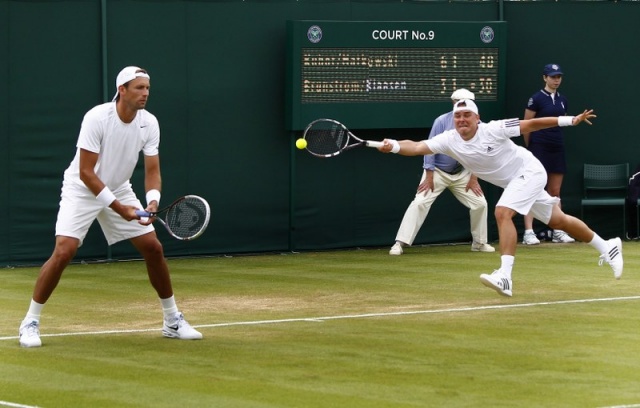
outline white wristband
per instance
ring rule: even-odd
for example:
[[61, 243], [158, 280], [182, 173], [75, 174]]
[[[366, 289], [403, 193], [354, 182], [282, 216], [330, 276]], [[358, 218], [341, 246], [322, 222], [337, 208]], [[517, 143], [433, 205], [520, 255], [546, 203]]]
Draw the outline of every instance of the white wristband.
[[112, 202], [116, 200], [115, 196], [108, 187], [105, 186], [101, 191], [96, 197], [96, 199], [106, 207], [109, 207]]
[[400, 150], [400, 146], [397, 140], [391, 139], [390, 138], [390, 142], [392, 145], [391, 153], [398, 153]]
[[152, 201], [156, 201], [159, 206], [161, 195], [160, 191], [156, 189], [152, 189], [148, 191], [147, 190], [146, 197], [147, 205], [149, 205]]
[[568, 126], [572, 126], [573, 124], [573, 122], [574, 116], [559, 116], [558, 119], [558, 126], [563, 127]]

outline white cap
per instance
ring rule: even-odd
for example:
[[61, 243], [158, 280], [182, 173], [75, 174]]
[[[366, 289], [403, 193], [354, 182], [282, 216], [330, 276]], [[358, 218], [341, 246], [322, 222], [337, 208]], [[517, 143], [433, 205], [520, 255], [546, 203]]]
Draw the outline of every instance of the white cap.
[[145, 70], [136, 66], [127, 66], [121, 70], [117, 76], [116, 81], [116, 92], [112, 100], [113, 101], [117, 100], [118, 94], [118, 90], [119, 86], [123, 85], [132, 80], [139, 77], [150, 79], [150, 77]]
[[475, 100], [475, 97], [474, 93], [464, 88], [461, 88], [456, 90], [452, 93], [451, 98], [453, 100], [459, 100], [466, 99]]
[[467, 99], [462, 99], [454, 104], [453, 112], [456, 113], [456, 112], [467, 111], [474, 112], [472, 113], [478, 114], [478, 109], [476, 105], [473, 100]]

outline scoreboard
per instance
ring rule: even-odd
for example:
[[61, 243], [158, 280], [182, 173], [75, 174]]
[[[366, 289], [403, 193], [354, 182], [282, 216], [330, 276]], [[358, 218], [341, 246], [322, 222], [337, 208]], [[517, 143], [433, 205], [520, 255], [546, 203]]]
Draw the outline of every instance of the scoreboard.
[[429, 128], [436, 117], [452, 108], [450, 96], [456, 88], [466, 88], [475, 93], [481, 116], [486, 120], [502, 118], [505, 109], [506, 22], [429, 22], [287, 21], [285, 112], [286, 127], [290, 130], [302, 130], [311, 121], [320, 118], [336, 119], [352, 129], [385, 128]]

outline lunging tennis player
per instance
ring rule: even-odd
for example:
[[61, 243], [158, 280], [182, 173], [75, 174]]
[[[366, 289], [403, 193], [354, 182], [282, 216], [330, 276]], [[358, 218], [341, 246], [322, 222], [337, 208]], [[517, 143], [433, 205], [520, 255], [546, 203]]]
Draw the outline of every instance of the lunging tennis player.
[[621, 278], [623, 269], [622, 244], [620, 238], [613, 238], [606, 241], [588, 227], [581, 219], [563, 213], [559, 205], [560, 199], [549, 195], [545, 189], [547, 181], [546, 171], [538, 159], [528, 150], [515, 144], [511, 139], [522, 134], [557, 126], [575, 126], [582, 122], [591, 123], [589, 119], [597, 117], [590, 109], [576, 116], [545, 117], [522, 120], [515, 118], [481, 123], [477, 106], [472, 100], [464, 99], [454, 104], [454, 129], [446, 131], [431, 139], [418, 142], [407, 140], [400, 141], [385, 139], [380, 151], [396, 153], [407, 156], [413, 156], [440, 153], [453, 157], [479, 178], [504, 189], [495, 209], [495, 215], [498, 227], [501, 256], [501, 267], [492, 273], [479, 275], [481, 282], [504, 296], [512, 296], [513, 287], [512, 276], [518, 237], [513, 218], [517, 213], [524, 215], [529, 213], [551, 228], [565, 231], [575, 238], [592, 246], [601, 254], [599, 264], [606, 262], [612, 267], [615, 279]]

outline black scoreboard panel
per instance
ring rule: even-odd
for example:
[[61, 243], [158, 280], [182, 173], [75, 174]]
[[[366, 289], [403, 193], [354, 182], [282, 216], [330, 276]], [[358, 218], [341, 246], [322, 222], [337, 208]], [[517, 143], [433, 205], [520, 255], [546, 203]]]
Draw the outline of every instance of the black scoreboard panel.
[[358, 22], [336, 21], [288, 21], [287, 26], [286, 121], [287, 129], [302, 130], [310, 121], [323, 117], [337, 119], [353, 129], [380, 128], [411, 128], [430, 127], [435, 117], [451, 109], [450, 95], [456, 88], [466, 88], [475, 93], [481, 116], [487, 120], [501, 118], [504, 110], [506, 22]]

